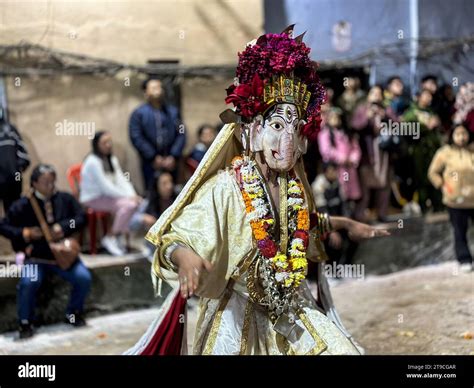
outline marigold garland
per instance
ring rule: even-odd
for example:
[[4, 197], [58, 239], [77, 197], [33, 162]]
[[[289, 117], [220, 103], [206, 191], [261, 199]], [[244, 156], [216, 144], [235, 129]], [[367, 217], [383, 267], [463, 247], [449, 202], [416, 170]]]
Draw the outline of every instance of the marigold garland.
[[304, 205], [304, 191], [301, 183], [291, 171], [288, 183], [288, 202], [289, 238], [288, 251], [284, 253], [279, 251], [277, 243], [271, 238], [275, 221], [271, 212], [269, 200], [264, 189], [263, 180], [258, 172], [254, 161], [246, 160], [242, 157], [235, 157], [232, 161], [232, 166], [241, 180], [240, 188], [247, 212], [250, 218], [250, 224], [260, 255], [271, 261], [275, 279], [282, 287], [295, 290], [306, 277], [307, 267], [306, 251], [309, 237], [309, 216], [308, 209]]

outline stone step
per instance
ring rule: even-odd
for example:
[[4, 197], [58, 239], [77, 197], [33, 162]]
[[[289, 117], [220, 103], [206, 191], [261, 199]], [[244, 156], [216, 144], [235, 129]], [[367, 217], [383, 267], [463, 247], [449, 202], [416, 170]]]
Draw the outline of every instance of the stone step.
[[[135, 253], [119, 257], [113, 257], [105, 254], [91, 255], [81, 254], [81, 258], [87, 267], [91, 270], [93, 279], [91, 292], [84, 307], [88, 317], [114, 312], [160, 305], [163, 299], [155, 297], [150, 274], [150, 263], [142, 253]], [[56, 276], [51, 276], [50, 281], [44, 283], [40, 290], [37, 305], [40, 319], [46, 324], [63, 321], [67, 303], [69, 298], [71, 287], [68, 283]], [[16, 285], [18, 281], [18, 274], [13, 277], [0, 277], [0, 333], [17, 329], [16, 294]], [[13, 263], [12, 255], [2, 258], [3, 266], [7, 262]], [[168, 289], [164, 287], [164, 295]]]

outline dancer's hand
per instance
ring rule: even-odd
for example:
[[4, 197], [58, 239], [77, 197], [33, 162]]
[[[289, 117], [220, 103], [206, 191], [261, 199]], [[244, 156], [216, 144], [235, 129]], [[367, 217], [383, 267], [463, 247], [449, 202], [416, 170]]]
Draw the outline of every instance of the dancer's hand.
[[376, 237], [388, 236], [391, 234], [385, 229], [376, 228], [353, 220], [348, 220], [346, 228], [348, 232], [349, 238], [356, 241], [364, 239], [368, 239]]
[[192, 250], [185, 247], [179, 247], [173, 251], [171, 259], [178, 267], [178, 273], [182, 298], [188, 298], [193, 295], [199, 284], [200, 273], [204, 270], [211, 272], [213, 265], [208, 261], [203, 259]]

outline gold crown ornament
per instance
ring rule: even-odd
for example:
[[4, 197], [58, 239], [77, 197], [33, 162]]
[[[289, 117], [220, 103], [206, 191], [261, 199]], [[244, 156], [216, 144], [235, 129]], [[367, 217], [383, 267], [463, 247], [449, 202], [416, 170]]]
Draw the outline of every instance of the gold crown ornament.
[[264, 86], [263, 97], [264, 103], [268, 106], [267, 110], [272, 106], [278, 103], [290, 103], [296, 105], [300, 114], [303, 115], [306, 111], [310, 100], [311, 94], [307, 89], [307, 85], [300, 80], [299, 78], [293, 77], [293, 73], [288, 76], [282, 74], [274, 76], [265, 82]]

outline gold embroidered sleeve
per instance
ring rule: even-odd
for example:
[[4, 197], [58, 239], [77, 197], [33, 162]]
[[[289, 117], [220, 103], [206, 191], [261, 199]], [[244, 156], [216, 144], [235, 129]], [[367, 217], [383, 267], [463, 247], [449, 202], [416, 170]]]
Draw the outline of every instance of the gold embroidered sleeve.
[[202, 273], [200, 284], [196, 293], [201, 296], [212, 297], [223, 290], [235, 267], [241, 258], [245, 256], [252, 246], [251, 228], [245, 218], [245, 208], [237, 185], [231, 173], [226, 171], [221, 171], [205, 183], [197, 192], [192, 202], [184, 208], [176, 219], [172, 221], [169, 231], [163, 235], [162, 242], [158, 255], [159, 264], [169, 269], [164, 254], [170, 245], [177, 242], [194, 250], [199, 256], [213, 264], [213, 270], [209, 273]]

